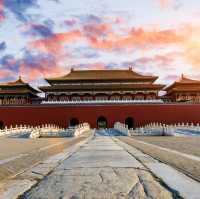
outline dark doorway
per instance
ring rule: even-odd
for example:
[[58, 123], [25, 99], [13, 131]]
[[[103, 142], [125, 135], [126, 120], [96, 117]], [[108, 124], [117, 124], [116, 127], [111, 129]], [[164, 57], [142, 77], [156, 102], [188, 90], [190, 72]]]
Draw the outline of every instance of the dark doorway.
[[4, 129], [4, 122], [2, 121], [0, 121], [0, 128], [1, 130]]
[[76, 118], [72, 118], [71, 120], [70, 118], [69, 126], [72, 127], [73, 127], [79, 124], [79, 120]]
[[129, 129], [134, 128], [134, 121], [132, 117], [127, 117], [125, 120], [125, 124], [129, 126], [128, 127]]
[[105, 117], [101, 116], [97, 119], [97, 128], [99, 129], [103, 129], [107, 128], [107, 119]]

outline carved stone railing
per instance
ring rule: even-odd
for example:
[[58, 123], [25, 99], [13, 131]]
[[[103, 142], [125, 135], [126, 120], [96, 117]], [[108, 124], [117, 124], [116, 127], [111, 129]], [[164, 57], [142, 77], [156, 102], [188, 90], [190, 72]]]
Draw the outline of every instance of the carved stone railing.
[[90, 125], [87, 123], [84, 123], [80, 124], [74, 127], [68, 129], [69, 133], [71, 130], [71, 134], [76, 137], [81, 135], [85, 132], [89, 131], [90, 129]]
[[30, 138], [48, 137], [66, 137], [70, 136], [68, 132], [66, 132], [66, 130], [62, 128], [60, 128], [54, 125], [47, 125], [43, 126], [38, 128], [39, 127], [37, 127], [33, 129], [31, 133]]
[[200, 137], [200, 125], [198, 124], [194, 125], [192, 122], [191, 124], [187, 123], [186, 124], [182, 123], [174, 124], [170, 125], [159, 123], [151, 123], [149, 124], [144, 126], [136, 129], [129, 133], [132, 135], [149, 135], [166, 136], [172, 136], [189, 135], [199, 135]]
[[15, 135], [19, 134], [21, 135], [29, 133], [31, 133], [31, 131], [32, 131], [34, 127], [27, 125], [17, 125], [14, 127], [12, 126], [9, 128], [6, 126], [4, 129], [0, 130], [0, 136], [4, 136]]
[[126, 136], [129, 136], [130, 134], [130, 129], [129, 131], [128, 126], [122, 123], [118, 122], [117, 121], [114, 125], [114, 129], [118, 131], [122, 134]]
[[23, 125], [12, 127], [12, 126], [9, 128], [5, 127], [4, 129], [0, 130], [0, 136], [8, 136], [6, 137], [14, 136], [18, 137], [26, 135], [26, 137], [32, 138], [47, 137], [71, 137], [75, 136], [76, 137], [80, 135], [89, 130], [90, 130], [90, 126], [88, 123], [84, 123], [78, 125], [73, 128], [70, 128], [64, 129], [52, 124], [47, 124], [40, 126], [35, 126], [37, 127]]
[[90, 100], [86, 101], [88, 100], [71, 101], [42, 101], [41, 104], [70, 104], [68, 105], [73, 104], [125, 104], [129, 103], [130, 105], [130, 103], [135, 104], [141, 104], [152, 103], [150, 104], [157, 103], [155, 104], [160, 103], [160, 104], [165, 103], [160, 99], [156, 100]]

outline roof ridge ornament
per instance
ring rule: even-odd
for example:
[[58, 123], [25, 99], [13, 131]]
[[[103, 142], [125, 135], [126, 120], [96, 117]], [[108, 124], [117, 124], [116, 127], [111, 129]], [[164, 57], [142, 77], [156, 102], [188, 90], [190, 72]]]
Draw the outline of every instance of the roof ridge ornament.
[[131, 66], [129, 66], [129, 71], [133, 71], [133, 67]]
[[17, 80], [14, 82], [11, 83], [20, 84], [26, 84], [23, 80], [21, 75], [19, 75]]
[[185, 79], [187, 78], [185, 77], [184, 73], [182, 73], [180, 78], [179, 78], [178, 82], [180, 82]]
[[72, 66], [70, 70], [72, 73], [74, 70], [74, 68]]

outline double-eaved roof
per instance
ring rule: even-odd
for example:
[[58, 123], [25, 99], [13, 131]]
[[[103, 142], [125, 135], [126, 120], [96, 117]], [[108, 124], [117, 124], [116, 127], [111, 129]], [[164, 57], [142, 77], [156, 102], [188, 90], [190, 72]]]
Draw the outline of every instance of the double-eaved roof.
[[199, 80], [195, 80], [187, 78], [183, 75], [182, 75], [180, 79], [164, 89], [166, 92], [167, 90], [167, 94], [169, 94], [173, 92], [188, 92], [192, 91], [196, 92], [200, 92], [200, 82]]
[[0, 94], [27, 94], [34, 95], [34, 96], [40, 92], [29, 85], [29, 84], [23, 81], [21, 77], [19, 77], [16, 81], [3, 83], [0, 83]]
[[154, 90], [158, 91], [162, 89], [165, 85], [155, 84], [152, 83], [159, 78], [156, 76], [147, 76], [137, 73], [130, 68], [126, 70], [76, 70], [72, 69], [68, 74], [60, 77], [52, 78], [47, 78], [46, 80], [51, 86], [43, 86], [39, 89], [45, 92], [52, 91], [102, 91], [106, 90], [107, 91], [124, 90], [128, 91], [143, 90]]
[[101, 80], [108, 81], [121, 81], [119, 80], [126, 81], [148, 81], [153, 82], [159, 78], [156, 76], [145, 76], [137, 73], [130, 68], [127, 70], [77, 70], [71, 69], [70, 73], [69, 73], [66, 75], [60, 77], [50, 78], [46, 78], [46, 81], [51, 84], [51, 83], [58, 82], [56, 83], [61, 82], [66, 81], [64, 82], [77, 81], [103, 81]]

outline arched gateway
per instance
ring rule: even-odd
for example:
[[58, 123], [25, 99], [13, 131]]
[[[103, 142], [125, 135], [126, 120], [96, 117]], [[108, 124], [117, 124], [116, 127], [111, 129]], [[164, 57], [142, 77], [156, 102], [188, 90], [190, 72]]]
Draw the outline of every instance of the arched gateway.
[[79, 120], [76, 118], [72, 118], [71, 120], [70, 118], [69, 125], [71, 127], [73, 127], [79, 124]]
[[125, 120], [125, 124], [128, 125], [129, 130], [130, 128], [134, 128], [134, 119], [131, 117], [127, 117]]
[[98, 116], [97, 123], [97, 127], [98, 129], [107, 128], [107, 120], [104, 116], [100, 116], [99, 118]]
[[0, 121], [0, 129], [4, 129], [4, 122], [2, 121]]

